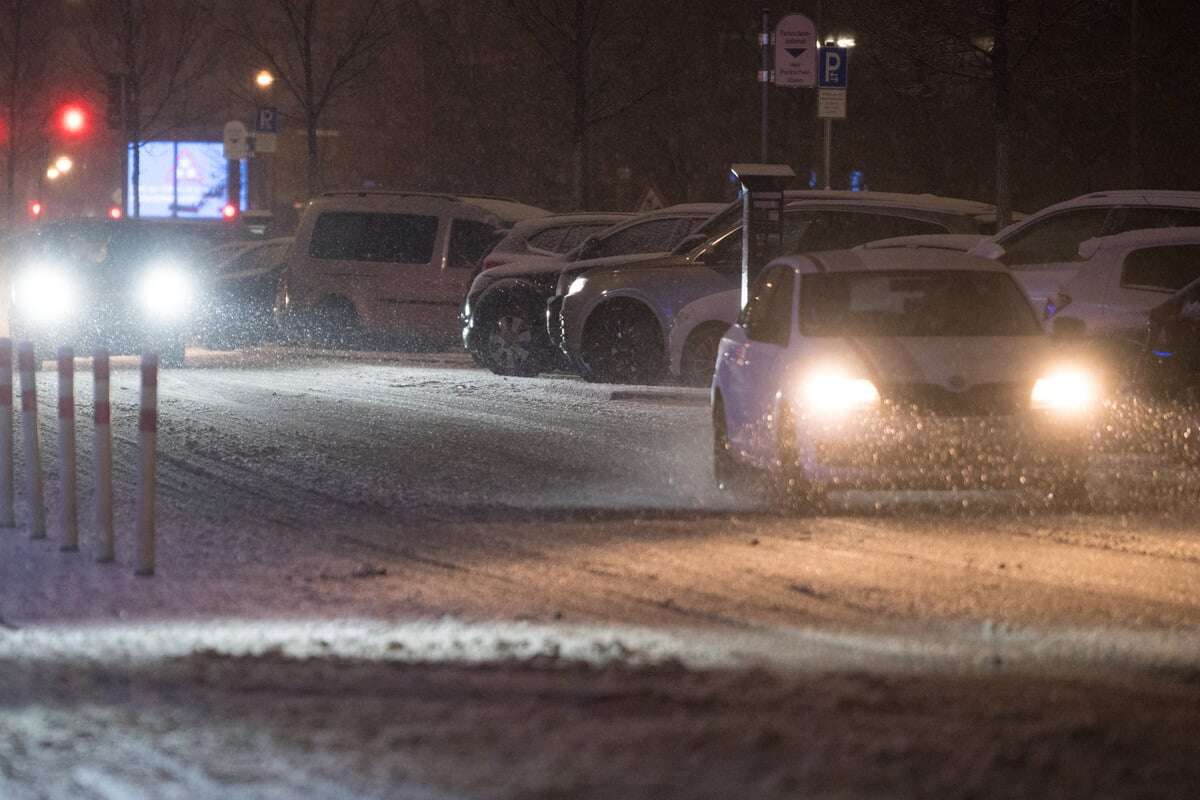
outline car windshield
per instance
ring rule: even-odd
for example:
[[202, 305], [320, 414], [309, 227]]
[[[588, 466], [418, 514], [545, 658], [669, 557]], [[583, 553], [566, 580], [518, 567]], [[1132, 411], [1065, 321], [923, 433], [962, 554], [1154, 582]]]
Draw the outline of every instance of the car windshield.
[[917, 270], [911, 271], [821, 273], [804, 275], [800, 292], [800, 329], [807, 336], [902, 337], [965, 336], [1018, 336], [1039, 334], [1041, 329], [1026, 298], [1007, 274], [991, 272]]

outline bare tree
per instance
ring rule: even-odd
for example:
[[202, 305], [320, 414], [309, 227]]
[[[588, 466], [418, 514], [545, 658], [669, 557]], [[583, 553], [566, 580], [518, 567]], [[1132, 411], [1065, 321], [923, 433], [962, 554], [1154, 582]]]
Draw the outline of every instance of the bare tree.
[[214, 40], [212, 33], [213, 4], [207, 0], [90, 0], [87, 4], [87, 24], [80, 26], [81, 46], [95, 72], [120, 89], [124, 146], [131, 151], [132, 216], [140, 216], [140, 145], [173, 128], [184, 126], [204, 117], [210, 109], [203, 104], [201, 89], [211, 72]]
[[1013, 123], [1017, 104], [1027, 104], [1039, 88], [1050, 84], [1112, 82], [1121, 78], [1121, 70], [1079, 61], [1066, 65], [1055, 54], [1080, 55], [1079, 40], [1088, 38], [1091, 28], [1113, 13], [1113, 0], [870, 0], [853, 5], [853, 23], [896, 60], [919, 71], [987, 86], [990, 96], [995, 166], [994, 187], [1000, 225], [1011, 219], [1012, 187]]
[[231, 3], [226, 34], [243, 46], [246, 56], [259, 61], [270, 69], [302, 119], [307, 138], [306, 187], [310, 196], [321, 189], [318, 129], [332, 103], [369, 81], [382, 55], [392, 42], [397, 25], [396, 0], [262, 0], [258, 3]]
[[0, 135], [4, 142], [5, 160], [5, 214], [10, 226], [16, 222], [18, 210], [16, 179], [21, 159], [44, 138], [43, 124], [47, 113], [38, 107], [43, 99], [52, 56], [50, 48], [52, 21], [48, 6], [38, 0], [0, 0], [0, 78], [5, 118]]
[[657, 17], [671, 4], [625, 0], [502, 0], [502, 13], [524, 31], [548, 64], [553, 81], [551, 98], [562, 97], [556, 107], [566, 106], [561, 116], [567, 120], [573, 150], [575, 206], [588, 209], [592, 199], [593, 132], [597, 126], [624, 114], [660, 89], [673, 69], [664, 51], [650, 53], [652, 37], [664, 30]]

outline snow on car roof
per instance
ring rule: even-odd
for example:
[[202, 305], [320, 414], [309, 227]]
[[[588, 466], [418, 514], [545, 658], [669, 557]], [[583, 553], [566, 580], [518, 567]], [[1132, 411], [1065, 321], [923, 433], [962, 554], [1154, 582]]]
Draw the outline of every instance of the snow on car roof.
[[1082, 258], [1089, 259], [1102, 249], [1134, 249], [1159, 245], [1174, 244], [1200, 243], [1200, 227], [1182, 227], [1136, 229], [1106, 236], [1088, 239], [1080, 243], [1078, 251]]
[[857, 205], [877, 204], [974, 216], [994, 215], [995, 207], [991, 204], [983, 202], [928, 194], [915, 194], [884, 192], [857, 192], [845, 190], [792, 190], [784, 192], [786, 201], [809, 200], [836, 201], [840, 200], [851, 201]]
[[919, 234], [887, 238], [859, 245], [856, 249], [919, 248], [924, 248], [953, 251], [965, 253], [970, 251], [980, 242], [989, 238], [982, 234]]
[[1177, 190], [1115, 190], [1089, 193], [1048, 206], [1038, 211], [1034, 216], [1041, 216], [1047, 213], [1073, 207], [1100, 206], [1110, 206], [1118, 204], [1164, 206], [1200, 207], [1200, 192]]
[[996, 272], [1008, 272], [1007, 268], [994, 261], [947, 250], [907, 248], [839, 250], [788, 256], [774, 260], [773, 264], [787, 264], [803, 273], [824, 272], [912, 270], [962, 270]]
[[694, 202], [692, 203], [683, 203], [665, 207], [648, 213], [675, 213], [714, 214], [728, 207], [728, 203], [718, 202]]
[[472, 206], [484, 213], [509, 224], [550, 215], [550, 211], [505, 198], [471, 195], [458, 195], [429, 192], [419, 192], [376, 190], [330, 191], [310, 201], [310, 205], [329, 206], [352, 205], [365, 209], [381, 206], [410, 206], [424, 203], [434, 206], [456, 203]]

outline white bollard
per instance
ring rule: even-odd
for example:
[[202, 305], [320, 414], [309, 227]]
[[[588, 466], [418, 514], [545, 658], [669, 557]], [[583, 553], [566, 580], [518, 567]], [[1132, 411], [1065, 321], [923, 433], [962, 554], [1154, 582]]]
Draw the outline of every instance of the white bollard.
[[74, 377], [74, 353], [72, 347], [60, 346], [57, 353], [58, 397], [58, 423], [59, 466], [62, 495], [62, 518], [63, 540], [61, 547], [62, 552], [77, 552], [79, 548], [79, 538], [77, 504], [77, 474], [75, 428]]
[[14, 497], [13, 432], [14, 432], [12, 407], [13, 397], [13, 353], [12, 340], [8, 338], [0, 338], [0, 527], [15, 528]]
[[94, 416], [95, 522], [101, 540], [97, 561], [104, 563], [112, 562], [115, 558], [112, 489], [112, 454], [109, 352], [103, 348], [97, 348], [93, 355]]
[[141, 358], [141, 391], [139, 421], [140, 462], [136, 536], [137, 542], [137, 566], [135, 574], [141, 576], [152, 576], [155, 570], [155, 491], [156, 469], [157, 399], [158, 353], [144, 353]]
[[20, 380], [24, 450], [27, 473], [27, 485], [30, 507], [30, 523], [31, 539], [46, 539], [46, 527], [40, 452], [40, 436], [38, 426], [37, 401], [34, 346], [30, 341], [21, 341], [18, 346], [18, 361]]

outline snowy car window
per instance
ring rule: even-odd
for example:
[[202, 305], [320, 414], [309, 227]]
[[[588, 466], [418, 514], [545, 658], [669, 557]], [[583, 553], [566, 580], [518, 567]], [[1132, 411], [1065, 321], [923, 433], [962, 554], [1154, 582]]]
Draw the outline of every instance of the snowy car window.
[[432, 258], [438, 223], [437, 217], [422, 215], [345, 212], [325, 212], [320, 215], [315, 223], [308, 254], [314, 258], [414, 264], [428, 264]]
[[898, 236], [924, 234], [943, 234], [949, 232], [946, 227], [933, 222], [886, 214], [828, 210], [809, 212], [800, 218], [809, 222], [792, 247], [795, 252], [817, 251], [850, 248], [874, 240]]
[[487, 252], [494, 240], [495, 230], [491, 225], [473, 220], [455, 219], [451, 227], [449, 248], [447, 256], [447, 267], [462, 268], [474, 267]]
[[749, 339], [781, 346], [787, 346], [790, 334], [794, 273], [790, 267], [776, 267], [763, 273], [752, 288], [750, 298], [739, 320]]
[[601, 241], [599, 249], [594, 257], [608, 257], [640, 253], [656, 252], [668, 250], [673, 246], [673, 235], [677, 227], [677, 217], [653, 220], [630, 226], [614, 233]]
[[572, 250], [590, 236], [601, 232], [612, 226], [606, 223], [594, 225], [576, 225], [570, 228], [556, 247], [550, 247], [544, 248], [559, 253], [565, 253]]
[[1200, 245], [1175, 245], [1140, 249], [1129, 254], [1122, 265], [1121, 280], [1122, 287], [1171, 292], [1181, 289], [1200, 277]]
[[548, 228], [537, 233], [527, 239], [529, 247], [552, 252], [558, 252], [565, 234], [570, 230], [568, 226]]
[[1080, 260], [1078, 249], [1081, 242], [1102, 235], [1109, 210], [1105, 208], [1089, 208], [1060, 213], [1028, 225], [1009, 239], [1001, 242], [1005, 249], [1004, 263], [1014, 269], [1059, 263], [1067, 264]]
[[1041, 329], [1025, 296], [1010, 276], [997, 272], [930, 271], [844, 272], [805, 275], [801, 281], [800, 326], [805, 336], [917, 337], [940, 336], [996, 336], [1039, 335]]

